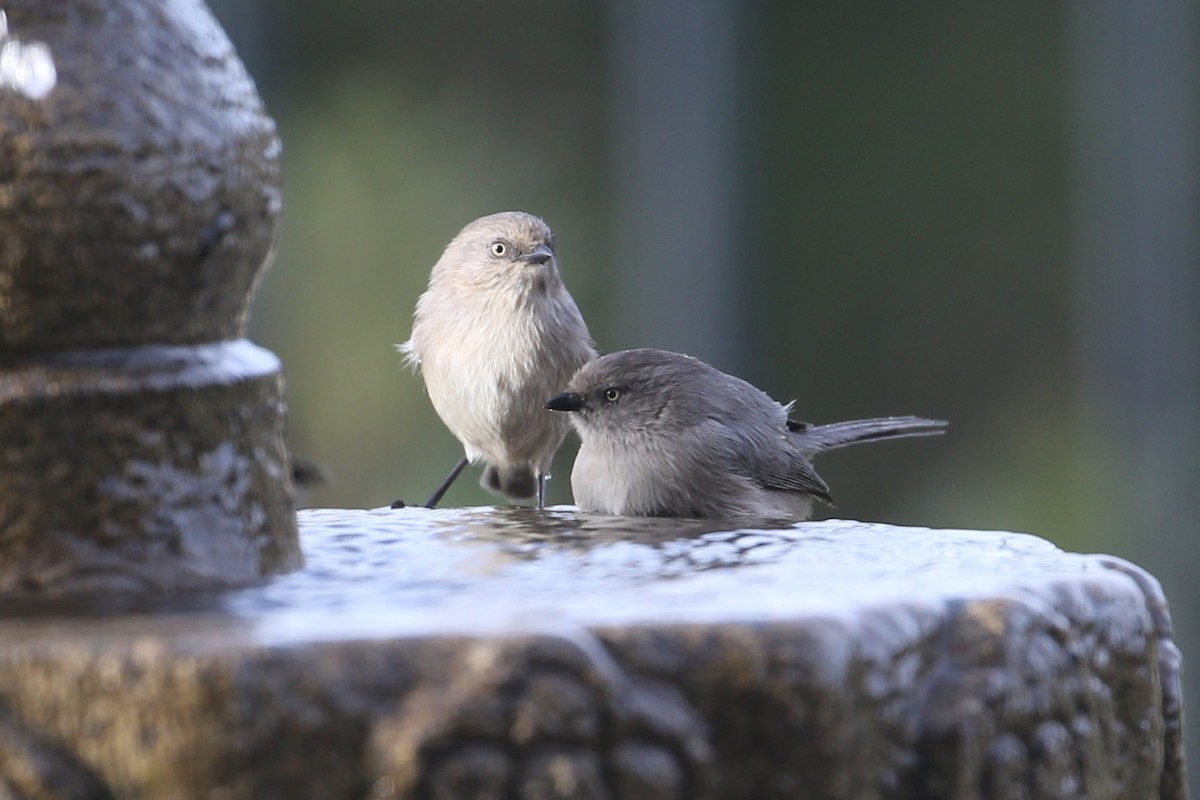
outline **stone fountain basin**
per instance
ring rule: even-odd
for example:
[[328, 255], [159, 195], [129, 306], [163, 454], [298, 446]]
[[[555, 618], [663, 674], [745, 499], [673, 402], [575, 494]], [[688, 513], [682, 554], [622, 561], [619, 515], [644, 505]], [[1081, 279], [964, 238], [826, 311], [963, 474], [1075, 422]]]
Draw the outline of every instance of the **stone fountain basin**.
[[0, 694], [5, 700], [0, 750], [46, 782], [56, 774], [120, 797], [777, 797], [848, 798], [1020, 796], [1184, 798], [1178, 661], [1162, 591], [1150, 576], [1119, 558], [1068, 553], [1037, 537], [1019, 533], [908, 528], [838, 520], [734, 529], [721, 523], [594, 517], [568, 508], [433, 509], [300, 511], [305, 569], [240, 591], [149, 598], [80, 597], [33, 605], [10, 599], [0, 626]]

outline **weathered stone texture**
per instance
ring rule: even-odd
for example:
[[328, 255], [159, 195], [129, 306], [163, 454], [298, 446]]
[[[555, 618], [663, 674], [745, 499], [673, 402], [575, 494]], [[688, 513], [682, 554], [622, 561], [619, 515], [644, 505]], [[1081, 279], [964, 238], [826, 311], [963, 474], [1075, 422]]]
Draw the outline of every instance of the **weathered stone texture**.
[[202, 343], [243, 337], [248, 305], [276, 236], [281, 211], [279, 139], [254, 87], [224, 33], [200, 0], [5, 0], [10, 33], [49, 46], [58, 76], [54, 90], [40, 100], [0, 89], [0, 350]]
[[17, 786], [26, 764], [50, 764], [40, 773], [130, 798], [567, 798], [891, 800], [1183, 800], [1186, 796], [1180, 723], [1179, 662], [1163, 597], [1152, 577], [1119, 559], [1069, 554], [1027, 535], [895, 528], [830, 521], [772, 530], [724, 531], [712, 524], [617, 520], [562, 511], [301, 512], [309, 567], [264, 586], [159, 607], [158, 613], [72, 618], [66, 605], [41, 620], [11, 612], [0, 624], [0, 779]]
[[243, 584], [302, 564], [293, 513], [292, 488], [284, 444], [281, 367], [277, 359], [242, 340], [252, 294], [271, 257], [280, 218], [280, 144], [273, 124], [227, 38], [201, 0], [4, 0], [6, 44], [23, 43], [48, 59], [54, 79], [33, 94], [8, 80], [0, 83], [0, 593], [174, 590]]
[[240, 584], [302, 564], [293, 526], [287, 456], [282, 443], [283, 400], [278, 360], [246, 342], [200, 348], [147, 348], [130, 350], [43, 357], [20, 368], [0, 370], [0, 575], [0, 592], [84, 592], [96, 590], [156, 590]]

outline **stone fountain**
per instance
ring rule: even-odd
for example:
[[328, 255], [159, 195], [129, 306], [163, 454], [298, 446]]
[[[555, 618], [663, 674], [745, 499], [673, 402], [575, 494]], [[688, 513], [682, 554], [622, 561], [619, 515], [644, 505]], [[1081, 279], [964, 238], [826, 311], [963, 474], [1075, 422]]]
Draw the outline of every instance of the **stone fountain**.
[[315, 510], [293, 515], [278, 360], [243, 339], [247, 306], [273, 245], [280, 208], [278, 137], [229, 42], [199, 0], [8, 0], [0, 54], [0, 798], [81, 798], [673, 798], [1162, 798], [1186, 798], [1179, 659], [1163, 594], [1151, 576], [1118, 558], [1071, 554], [1029, 534], [901, 528], [844, 521], [740, 527], [692, 521], [591, 517], [569, 509]]
[[281, 208], [278, 137], [247, 74], [208, 10], [192, 2], [26, 2], [6, 3], [7, 20], [0, 94], [0, 477], [0, 590], [50, 593], [112, 588], [174, 589], [239, 583], [301, 565], [282, 430], [284, 408], [279, 361], [243, 339], [249, 302], [274, 242]]

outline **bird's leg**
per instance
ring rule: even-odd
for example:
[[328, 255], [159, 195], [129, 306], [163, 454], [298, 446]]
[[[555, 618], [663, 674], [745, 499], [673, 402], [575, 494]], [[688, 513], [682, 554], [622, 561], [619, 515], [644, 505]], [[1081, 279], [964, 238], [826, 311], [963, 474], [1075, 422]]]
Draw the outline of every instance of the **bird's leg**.
[[427, 508], [434, 508], [467, 465], [469, 459], [464, 455], [458, 462], [424, 505]]
[[540, 510], [545, 508], [545, 494], [546, 484], [551, 476], [548, 472], [539, 471], [536, 476], [537, 482], [537, 508]]

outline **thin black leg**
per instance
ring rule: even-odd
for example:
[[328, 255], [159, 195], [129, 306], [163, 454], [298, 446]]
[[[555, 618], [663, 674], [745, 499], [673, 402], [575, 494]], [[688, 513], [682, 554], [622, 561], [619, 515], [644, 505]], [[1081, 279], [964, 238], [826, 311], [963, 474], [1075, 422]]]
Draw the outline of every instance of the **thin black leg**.
[[544, 509], [546, 483], [550, 476], [547, 472], [538, 472], [536, 476], [537, 484], [537, 509]]
[[469, 460], [464, 456], [457, 463], [444, 480], [424, 505], [428, 508], [434, 508], [467, 465]]

